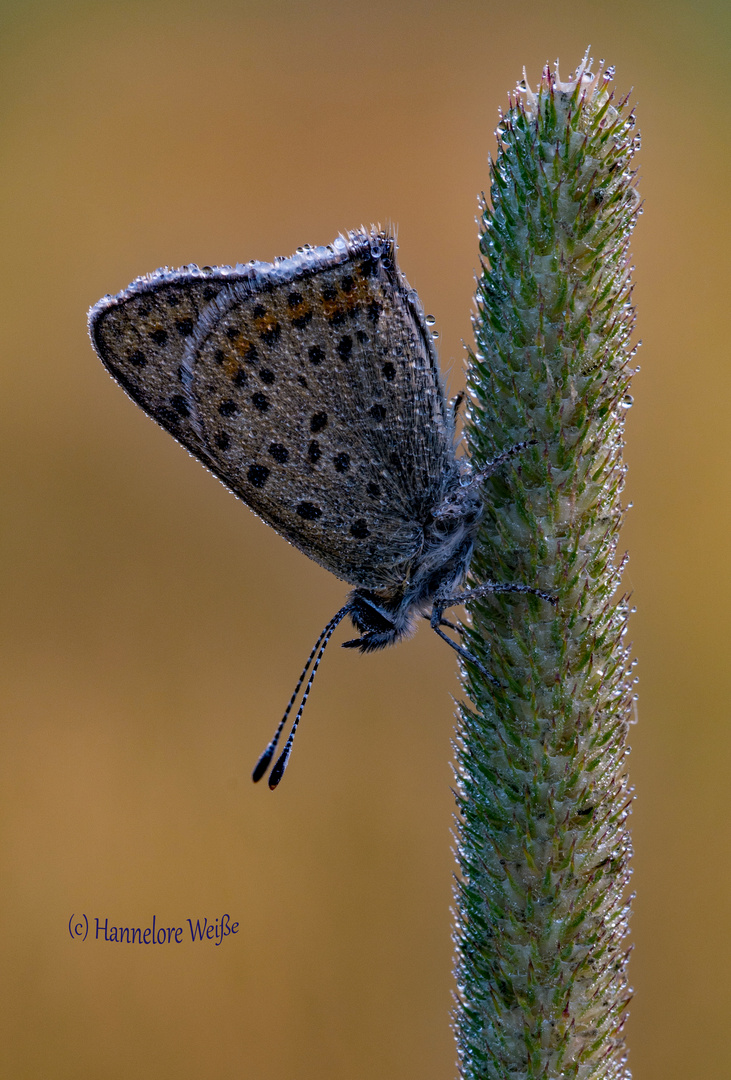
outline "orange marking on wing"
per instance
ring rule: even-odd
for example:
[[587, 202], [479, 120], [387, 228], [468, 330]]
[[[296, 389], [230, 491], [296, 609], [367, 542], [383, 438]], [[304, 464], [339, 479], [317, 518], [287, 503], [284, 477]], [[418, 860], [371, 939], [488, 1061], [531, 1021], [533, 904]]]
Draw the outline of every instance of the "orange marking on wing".
[[[240, 363], [238, 357], [231, 355], [226, 355], [223, 365], [223, 369], [225, 373], [229, 378], [233, 378], [240, 368]], [[236, 350], [238, 351], [238, 346], [236, 346]]]
[[277, 318], [270, 314], [265, 315], [255, 319], [255, 327], [258, 333], [262, 336], [273, 331], [278, 326], [278, 322]]
[[237, 360], [231, 362], [235, 362], [234, 374], [238, 367], [238, 361], [242, 359], [246, 359], [250, 350], [254, 347], [252, 342], [246, 339], [240, 338], [233, 343], [233, 347]]

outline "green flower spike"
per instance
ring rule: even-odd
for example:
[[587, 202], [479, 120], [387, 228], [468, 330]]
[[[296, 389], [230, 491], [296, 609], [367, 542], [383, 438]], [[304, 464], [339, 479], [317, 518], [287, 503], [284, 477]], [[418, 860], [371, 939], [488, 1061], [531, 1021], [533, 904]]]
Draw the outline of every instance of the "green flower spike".
[[484, 262], [477, 289], [476, 348], [470, 359], [467, 435], [472, 460], [479, 468], [516, 443], [535, 440], [497, 469], [485, 485], [485, 514], [472, 569], [474, 582], [522, 583], [556, 596], [555, 606], [533, 595], [497, 594], [472, 601], [463, 640], [496, 681], [466, 662], [463, 682], [470, 702], [462, 706], [457, 739], [458, 874], [456, 926], [458, 1003], [455, 1021], [461, 1075], [469, 1080], [617, 1080], [628, 1077], [622, 1033], [630, 992], [627, 982], [631, 787], [627, 775], [627, 734], [633, 703], [632, 667], [624, 641], [629, 600], [618, 593], [623, 562], [614, 561], [623, 512], [623, 433], [633, 366], [631, 285], [627, 245], [640, 208], [631, 163], [638, 146], [633, 113], [611, 93], [612, 68], [593, 76], [587, 54], [573, 79], [564, 82], [546, 66], [535, 94], [523, 80], [498, 126], [498, 153], [491, 165], [491, 209], [483, 202], [479, 243]]

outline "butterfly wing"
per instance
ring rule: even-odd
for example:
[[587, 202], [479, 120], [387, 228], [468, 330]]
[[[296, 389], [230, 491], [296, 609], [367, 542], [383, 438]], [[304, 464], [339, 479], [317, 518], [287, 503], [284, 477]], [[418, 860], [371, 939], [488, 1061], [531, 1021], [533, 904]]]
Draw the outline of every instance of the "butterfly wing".
[[436, 355], [419, 301], [396, 267], [393, 237], [363, 230], [340, 239], [328, 248], [303, 249], [290, 259], [208, 271], [159, 272], [95, 306], [89, 318], [92, 341], [106, 367], [137, 402], [281, 535], [340, 578], [360, 587], [391, 587], [406, 578], [423, 545], [423, 524], [456, 473], [451, 417], [441, 388]]
[[93, 346], [108, 371], [139, 406], [200, 459], [205, 455], [205, 449], [188, 420], [188, 409], [180, 378], [180, 365], [186, 344], [206, 307], [228, 283], [227, 271], [244, 268], [222, 268], [216, 271], [190, 266], [179, 270], [161, 269], [137, 279], [119, 295], [103, 297], [89, 312], [89, 331]]

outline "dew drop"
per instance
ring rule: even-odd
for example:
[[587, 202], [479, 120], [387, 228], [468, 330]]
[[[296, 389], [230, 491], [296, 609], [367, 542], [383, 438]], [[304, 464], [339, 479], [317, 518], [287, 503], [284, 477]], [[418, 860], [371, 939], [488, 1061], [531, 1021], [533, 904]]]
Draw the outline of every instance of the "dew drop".
[[632, 395], [626, 394], [621, 400], [620, 404], [623, 409], [627, 409], [631, 408], [634, 402]]
[[436, 317], [430, 314], [425, 316], [425, 321], [428, 326], [433, 326], [436, 322]]

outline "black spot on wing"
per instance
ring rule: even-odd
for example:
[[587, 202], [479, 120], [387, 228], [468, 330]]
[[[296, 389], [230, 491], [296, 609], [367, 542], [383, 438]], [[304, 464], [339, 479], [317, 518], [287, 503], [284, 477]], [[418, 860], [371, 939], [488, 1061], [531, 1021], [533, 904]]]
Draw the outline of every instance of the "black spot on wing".
[[314, 521], [321, 517], [322, 511], [320, 507], [308, 501], [301, 501], [296, 508], [296, 513], [305, 520]]
[[288, 460], [289, 456], [289, 451], [287, 447], [282, 444], [276, 442], [269, 445], [269, 453], [275, 461], [281, 464], [285, 464]]
[[252, 485], [257, 488], [263, 488], [269, 476], [270, 470], [265, 466], [258, 464], [252, 464], [247, 471], [247, 478]]

